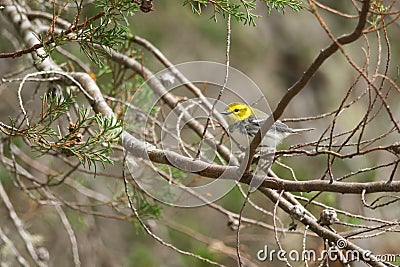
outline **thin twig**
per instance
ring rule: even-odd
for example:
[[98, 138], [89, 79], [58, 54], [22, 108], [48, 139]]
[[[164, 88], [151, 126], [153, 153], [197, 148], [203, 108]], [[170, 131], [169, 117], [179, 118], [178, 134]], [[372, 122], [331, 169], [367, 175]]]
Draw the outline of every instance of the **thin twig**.
[[126, 176], [125, 169], [125, 163], [126, 157], [125, 155], [124, 159], [122, 171], [122, 175], [124, 183], [125, 193], [128, 199], [129, 206], [133, 213], [136, 218], [142, 227], [146, 232], [146, 233], [158, 242], [164, 246], [168, 247], [181, 254], [193, 257], [206, 263], [217, 266], [225, 266], [221, 264], [211, 260], [205, 258], [199, 255], [186, 251], [180, 249], [169, 243], [168, 243], [153, 233], [140, 217], [140, 216], [136, 208], [133, 203], [133, 201], [129, 192], [128, 183]]
[[244, 200], [239, 213], [238, 224], [236, 234], [236, 244], [237, 262], [239, 267], [243, 267], [243, 263], [240, 250], [240, 235], [241, 223], [244, 210], [248, 199], [251, 193], [249, 190]]
[[252, 141], [246, 157], [248, 159], [246, 165], [246, 171], [250, 170], [251, 164], [257, 148], [262, 140], [261, 133], [267, 133], [274, 121], [279, 119], [293, 98], [306, 86], [309, 81], [325, 61], [340, 49], [338, 44], [343, 45], [351, 43], [357, 40], [362, 35], [362, 31], [366, 23], [370, 4], [370, 0], [365, 0], [363, 3], [358, 22], [353, 32], [339, 38], [330, 44], [327, 48], [322, 50], [317, 57], [311, 64], [298, 80], [298, 81], [289, 88], [286, 93], [281, 99], [273, 113], [262, 125]]
[[15, 256], [18, 261], [21, 265], [25, 267], [29, 267], [30, 266], [26, 259], [21, 255], [13, 243], [7, 236], [4, 232], [0, 226], [0, 239], [2, 240]]
[[8, 211], [9, 216], [12, 221], [13, 221], [14, 225], [16, 228], [19, 235], [24, 242], [27, 250], [34, 261], [38, 266], [42, 267], [46, 267], [48, 265], [47, 264], [40, 260], [34, 246], [31, 241], [28, 232], [25, 231], [24, 226], [22, 222], [16, 212], [5, 190], [1, 181], [0, 179], [0, 196]]
[[221, 98], [226, 87], [228, 80], [229, 76], [230, 60], [230, 54], [231, 32], [231, 16], [229, 13], [227, 16], [227, 31], [226, 44], [225, 65], [226, 66], [225, 70], [225, 74], [222, 87], [220, 90], [218, 95], [214, 102], [210, 111], [209, 112], [205, 126], [202, 134], [197, 153], [194, 159], [198, 159], [203, 145], [206, 132], [211, 119], [211, 117], [214, 112], [216, 105]]

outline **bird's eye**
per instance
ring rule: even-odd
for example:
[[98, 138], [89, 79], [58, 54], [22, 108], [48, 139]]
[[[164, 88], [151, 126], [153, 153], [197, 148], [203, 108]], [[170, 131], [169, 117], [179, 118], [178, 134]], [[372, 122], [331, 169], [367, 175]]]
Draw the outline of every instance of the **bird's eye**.
[[235, 109], [234, 112], [239, 112], [239, 109]]

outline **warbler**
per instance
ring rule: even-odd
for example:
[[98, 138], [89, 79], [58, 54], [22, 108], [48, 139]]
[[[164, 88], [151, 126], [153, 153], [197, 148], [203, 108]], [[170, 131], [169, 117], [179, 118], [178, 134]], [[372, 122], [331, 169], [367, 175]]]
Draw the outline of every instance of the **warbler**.
[[[260, 127], [265, 121], [268, 117], [268, 115], [262, 111], [243, 103], [234, 102], [229, 104], [225, 110], [226, 111], [220, 114], [227, 115], [235, 122], [228, 127], [229, 132], [234, 132], [237, 128], [241, 134], [247, 135], [254, 138]], [[265, 143], [269, 146], [274, 147], [278, 144], [285, 138], [292, 134], [301, 132], [314, 130], [314, 128], [293, 129], [289, 127], [285, 124], [278, 120], [271, 126], [271, 127], [264, 137], [263, 143]]]

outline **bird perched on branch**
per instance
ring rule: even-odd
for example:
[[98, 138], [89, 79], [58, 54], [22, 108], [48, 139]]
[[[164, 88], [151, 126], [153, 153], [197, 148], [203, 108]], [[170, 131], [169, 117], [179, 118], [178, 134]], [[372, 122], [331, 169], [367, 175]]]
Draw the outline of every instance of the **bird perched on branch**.
[[[220, 114], [227, 115], [235, 121], [228, 128], [229, 132], [234, 132], [235, 130], [239, 130], [239, 132], [250, 137], [254, 137], [258, 131], [261, 125], [265, 122], [268, 117], [266, 113], [262, 111], [243, 103], [234, 102], [229, 104], [225, 110], [226, 111]], [[263, 143], [265, 143], [269, 146], [273, 146], [274, 147], [278, 144], [284, 139], [290, 135], [297, 133], [314, 130], [314, 128], [293, 129], [289, 127], [285, 124], [278, 120], [271, 126], [271, 127], [265, 135]]]

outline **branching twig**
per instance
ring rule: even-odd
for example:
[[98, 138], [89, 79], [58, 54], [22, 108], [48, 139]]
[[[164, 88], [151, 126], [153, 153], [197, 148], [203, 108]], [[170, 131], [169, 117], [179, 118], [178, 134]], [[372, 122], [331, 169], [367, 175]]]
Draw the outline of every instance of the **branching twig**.
[[331, 45], [321, 51], [317, 57], [302, 75], [296, 83], [292, 85], [281, 99], [273, 113], [263, 124], [250, 145], [247, 159], [246, 170], [250, 170], [251, 163], [255, 154], [257, 148], [262, 140], [261, 133], [266, 133], [270, 128], [275, 120], [279, 119], [290, 102], [307, 84], [323, 63], [336, 52], [339, 48], [338, 44], [343, 45], [351, 43], [357, 40], [362, 35], [362, 31], [366, 23], [370, 4], [370, 0], [364, 0], [358, 23], [353, 32], [338, 38], [336, 42], [332, 42]]

